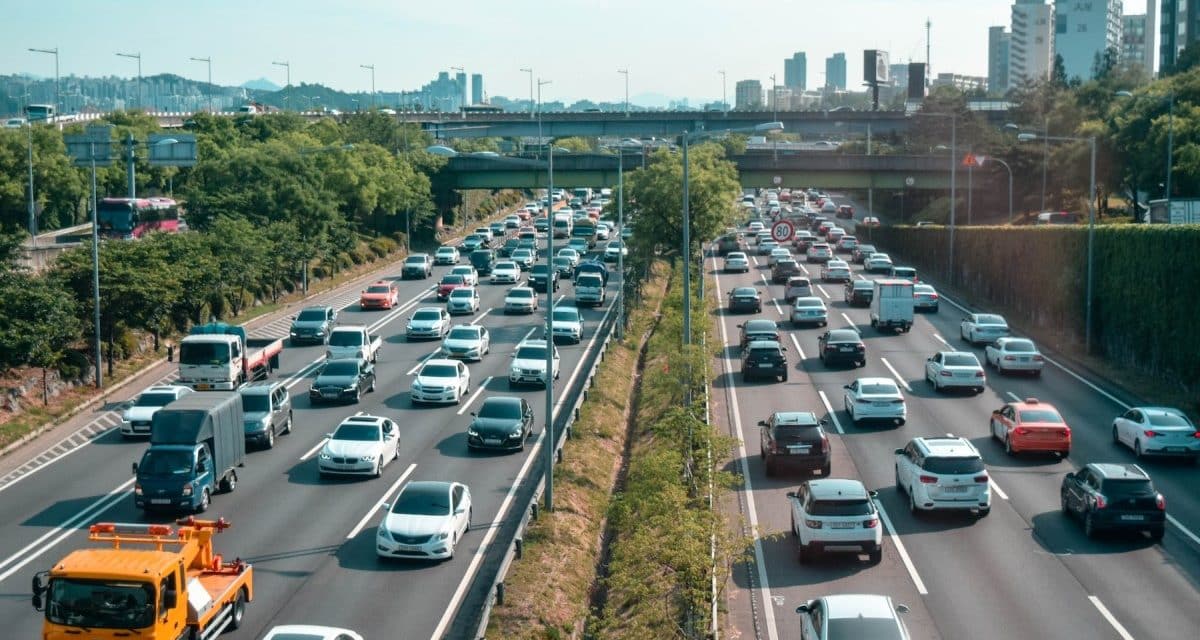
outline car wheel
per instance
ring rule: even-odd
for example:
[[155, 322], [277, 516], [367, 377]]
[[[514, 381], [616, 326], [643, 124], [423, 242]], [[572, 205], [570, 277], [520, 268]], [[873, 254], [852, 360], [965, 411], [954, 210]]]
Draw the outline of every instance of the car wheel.
[[879, 548], [877, 548], [869, 553], [869, 560], [870, 564], [875, 565], [880, 564], [882, 560], [882, 550]]
[[236, 630], [240, 628], [244, 620], [246, 598], [245, 589], [240, 589], [232, 606], [232, 614], [229, 622], [228, 629], [232, 630]]
[[372, 475], [375, 479], [381, 477], [383, 470], [383, 464], [382, 459], [378, 462], [377, 462]]
[[935, 392], [940, 393], [943, 391], [942, 387], [936, 376], [932, 380], [933, 387]]
[[800, 542], [797, 542], [797, 559], [799, 563], [803, 564], [811, 562], [815, 558], [815, 554], [811, 547]]
[[361, 390], [360, 390], [356, 388], [353, 398], [353, 402], [357, 404], [360, 400], [361, 396]]
[[1016, 455], [1015, 454], [1011, 441], [1011, 440], [1006, 434], [1003, 440], [1004, 445], [1005, 449], [1005, 453], [1010, 456]]
[[1111, 432], [1112, 442], [1115, 446], [1120, 444], [1118, 428], [1114, 425]]
[[1161, 542], [1164, 536], [1165, 532], [1165, 528], [1161, 527], [1149, 531], [1150, 537], [1152, 541], [1157, 542]]
[[773, 458], [769, 457], [765, 459], [765, 475], [768, 477], [773, 477], [775, 474], [775, 466]]
[[898, 493], [902, 495], [905, 494], [905, 489], [902, 484], [899, 477], [899, 472], [898, 465], [894, 467], [895, 485]]
[[201, 499], [196, 508], [195, 509], [195, 513], [199, 514], [207, 511], [210, 504], [210, 493], [208, 488], [204, 488], [202, 491]]
[[237, 483], [237, 477], [236, 472], [231, 472], [220, 484], [220, 490], [224, 493], [231, 493], [236, 489]]
[[1090, 511], [1085, 515], [1084, 522], [1084, 532], [1086, 537], [1093, 538], [1097, 535], [1098, 531], [1094, 519], [1093, 515]]
[[375, 392], [376, 390], [376, 380], [372, 379], [372, 380], [369, 387], [368, 388], [368, 392]]
[[960, 325], [960, 339], [964, 341], [968, 341], [968, 339], [966, 335], [965, 331]]
[[796, 531], [796, 526], [794, 512], [790, 516], [791, 523], [790, 521], [790, 527], [789, 532], [792, 538], [798, 538]]
[[982, 508], [978, 510], [976, 514], [978, 518], [982, 518], [987, 517], [990, 513], [990, 507], [986, 508]]
[[1136, 459], [1141, 459], [1145, 456], [1140, 443], [1140, 440], [1136, 440], [1134, 446], [1133, 451]]
[[264, 448], [269, 450], [273, 448], [275, 443], [275, 434], [274, 425], [269, 425], [267, 431], [267, 435], [265, 444]]
[[282, 430], [281, 433], [287, 435], [292, 433], [293, 423], [293, 416], [291, 411], [289, 411]]
[[915, 518], [920, 515], [920, 511], [917, 506], [916, 502], [911, 490], [906, 492], [909, 496], [909, 503], [910, 511]]

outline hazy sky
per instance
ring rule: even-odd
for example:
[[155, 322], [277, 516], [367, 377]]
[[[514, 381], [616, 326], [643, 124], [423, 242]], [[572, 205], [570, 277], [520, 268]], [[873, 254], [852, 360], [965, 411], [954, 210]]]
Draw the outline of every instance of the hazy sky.
[[[737, 80], [756, 77], [767, 87], [773, 72], [783, 84], [783, 60], [797, 50], [807, 52], [809, 88], [823, 84], [825, 58], [836, 51], [846, 51], [850, 87], [858, 87], [864, 48], [889, 50], [892, 62], [925, 60], [925, 18], [932, 19], [932, 71], [987, 75], [987, 26], [1009, 24], [1011, 0], [441, 0], [211, 0], [188, 2], [128, 0], [56, 0], [46, 3], [13, 0], [3, 9], [0, 25], [0, 73], [26, 72], [52, 77], [53, 56], [28, 52], [27, 47], [59, 48], [62, 75], [136, 75], [136, 61], [115, 56], [116, 52], [142, 53], [143, 75], [168, 72], [204, 81], [207, 66], [189, 57], [211, 57], [214, 83], [234, 85], [263, 76], [282, 86], [285, 72], [271, 61], [290, 61], [293, 83], [321, 83], [345, 91], [370, 90], [370, 73], [359, 65], [375, 64], [378, 90], [414, 89], [453, 66], [484, 75], [486, 94], [521, 98], [529, 95], [529, 76], [518, 69], [533, 66], [536, 76], [553, 82], [543, 88], [543, 100], [624, 100], [624, 80], [616, 69], [629, 68], [630, 94], [653, 93], [707, 100], [721, 98], [720, 68], [726, 70], [729, 101]], [[1142, 0], [1125, 0], [1126, 13], [1143, 11]]]

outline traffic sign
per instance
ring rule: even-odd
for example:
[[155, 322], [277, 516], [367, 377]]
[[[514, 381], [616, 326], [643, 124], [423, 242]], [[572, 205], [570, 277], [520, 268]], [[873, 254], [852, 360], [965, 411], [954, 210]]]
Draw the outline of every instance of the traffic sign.
[[778, 185], [782, 184], [782, 177], [777, 175], [773, 177], [773, 184]]
[[779, 220], [772, 225], [771, 232], [772, 238], [778, 242], [787, 242], [793, 237], [794, 229], [792, 223], [787, 220]]

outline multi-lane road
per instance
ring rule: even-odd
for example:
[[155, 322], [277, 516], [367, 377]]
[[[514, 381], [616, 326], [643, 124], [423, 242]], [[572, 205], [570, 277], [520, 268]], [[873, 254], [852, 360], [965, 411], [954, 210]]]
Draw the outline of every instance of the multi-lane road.
[[[963, 302], [943, 297], [939, 314], [920, 315], [910, 333], [884, 334], [870, 329], [868, 309], [848, 307], [842, 300], [842, 284], [821, 284], [818, 265], [805, 265], [829, 309], [829, 328], [857, 326], [863, 336], [868, 356], [866, 368], [827, 368], [817, 357], [817, 338], [825, 328], [786, 328], [782, 331], [792, 373], [787, 383], [743, 383], [737, 358], [738, 324], [756, 316], [719, 313], [719, 336], [727, 347], [715, 389], [718, 420], [744, 443], [730, 469], [746, 474], [739, 506], [758, 533], [753, 566], [736, 572], [730, 624], [743, 637], [790, 639], [800, 638], [795, 608], [810, 598], [839, 593], [880, 593], [912, 608], [904, 618], [914, 638], [975, 639], [1196, 638], [1200, 622], [1200, 498], [1195, 490], [1199, 470], [1191, 463], [1142, 461], [1166, 499], [1169, 526], [1161, 545], [1140, 534], [1087, 539], [1078, 523], [1060, 513], [1059, 488], [1063, 475], [1089, 462], [1135, 462], [1129, 451], [1111, 444], [1111, 420], [1133, 402], [1123, 394], [1051, 362], [1041, 378], [1001, 376], [989, 369], [986, 391], [979, 395], [935, 394], [924, 380], [924, 360], [938, 350], [972, 350], [983, 360], [983, 352], [958, 340]], [[832, 477], [858, 478], [877, 492], [885, 526], [884, 561], [879, 565], [836, 557], [800, 566], [789, 531], [789, 506], [785, 493], [804, 480], [804, 472], [767, 478], [760, 458], [758, 421], [779, 410], [812, 410], [829, 419], [833, 451]], [[941, 513], [913, 517], [894, 485], [894, 451], [916, 436], [967, 436], [981, 452], [993, 483], [993, 508], [986, 518]], [[1073, 448], [1069, 458], [1006, 455], [988, 433], [989, 414], [1006, 402], [1031, 397], [1055, 404], [1073, 430]], [[843, 385], [863, 376], [893, 377], [905, 392], [909, 419], [903, 427], [854, 425], [842, 409]], [[763, 318], [786, 320], [781, 285], [770, 285], [765, 256], [757, 258], [749, 274], [723, 274], [720, 258], [709, 257], [705, 268], [721, 293], [739, 285], [755, 285], [764, 293]], [[854, 278], [866, 277], [855, 264]]]
[[[278, 438], [274, 449], [249, 454], [235, 493], [216, 495], [207, 517], [225, 517], [234, 527], [216, 539], [218, 553], [252, 562], [257, 576], [255, 594], [242, 629], [226, 636], [232, 640], [259, 638], [272, 625], [292, 623], [321, 624], [353, 628], [368, 638], [415, 639], [465, 636], [471, 609], [479, 607], [491, 581], [475, 579], [491, 573], [540, 472], [542, 444], [546, 442], [543, 391], [534, 387], [510, 391], [507, 376], [512, 350], [524, 337], [541, 337], [544, 315], [508, 316], [502, 312], [507, 285], [491, 285], [482, 277], [480, 312], [456, 322], [484, 324], [492, 334], [491, 354], [471, 365], [472, 393], [460, 406], [411, 407], [408, 391], [415, 368], [441, 343], [405, 341], [405, 321], [418, 306], [440, 306], [431, 287], [449, 267], [435, 267], [433, 279], [401, 282], [401, 305], [393, 311], [359, 311], [356, 287], [348, 287], [320, 302], [341, 305], [340, 324], [366, 324], [385, 341], [376, 370], [378, 387], [357, 405], [311, 406], [307, 398], [308, 384], [323, 355], [323, 346], [287, 347], [272, 378], [286, 381], [294, 400], [294, 433]], [[40, 441], [16, 453], [5, 469], [24, 469], [0, 478], [0, 609], [5, 638], [32, 638], [40, 636], [41, 616], [29, 604], [29, 577], [74, 549], [89, 547], [85, 527], [96, 521], [167, 522], [170, 515], [145, 516], [133, 507], [130, 463], [138, 460], [147, 443], [122, 440], [109, 415], [101, 418], [62, 447]], [[442, 563], [379, 562], [373, 544], [384, 501], [411, 480], [455, 480], [469, 485], [474, 499], [474, 523], [452, 560]], [[400, 458], [378, 480], [319, 480], [314, 455], [341, 418], [357, 411], [388, 415], [401, 426]], [[487, 395], [525, 395], [536, 410], [536, 445], [514, 454], [480, 454], [467, 451], [465, 431], [470, 415]], [[556, 415], [568, 400], [562, 391], [582, 383], [583, 374], [575, 375], [590, 359], [598, 341], [593, 340], [609, 308], [584, 309], [585, 335], [580, 345], [558, 345], [562, 358], [561, 379], [556, 385]], [[252, 332], [286, 336], [286, 318]], [[565, 280], [554, 297], [573, 305], [572, 286]], [[618, 279], [611, 279], [609, 300], [613, 301]]]

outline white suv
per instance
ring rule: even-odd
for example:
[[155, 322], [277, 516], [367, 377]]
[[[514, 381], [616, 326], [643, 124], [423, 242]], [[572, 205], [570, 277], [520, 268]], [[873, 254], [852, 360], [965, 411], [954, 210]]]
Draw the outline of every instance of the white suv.
[[882, 529], [879, 513], [874, 502], [875, 492], [868, 492], [860, 481], [848, 479], [819, 479], [803, 482], [796, 491], [787, 493], [791, 506], [791, 531], [797, 542], [797, 557], [800, 562], [805, 562], [825, 552], [846, 551], [868, 555], [871, 564], [878, 564], [882, 558]]
[[967, 438], [947, 436], [943, 437], [914, 438], [905, 448], [895, 450], [896, 485], [899, 492], [908, 495], [910, 508], [914, 514], [935, 510], [968, 510], [983, 518], [990, 512], [991, 492], [988, 474], [978, 450]]

